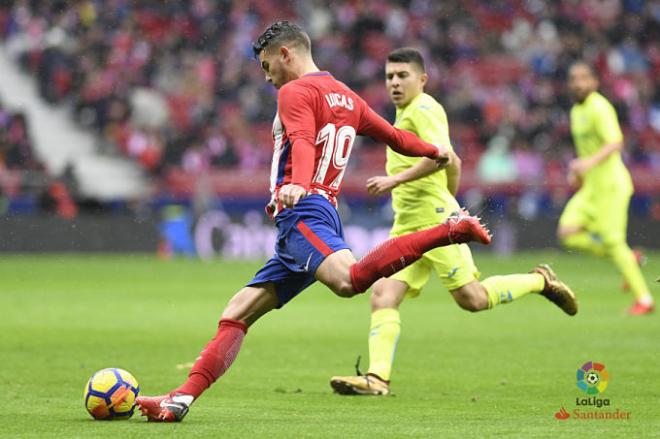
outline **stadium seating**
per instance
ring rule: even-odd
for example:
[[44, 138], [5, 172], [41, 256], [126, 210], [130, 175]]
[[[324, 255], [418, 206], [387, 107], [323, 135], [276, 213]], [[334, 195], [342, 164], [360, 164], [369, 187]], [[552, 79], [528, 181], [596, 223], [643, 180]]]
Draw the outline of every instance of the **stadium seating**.
[[[567, 116], [570, 101], [565, 90], [564, 72], [571, 61], [582, 54], [597, 67], [604, 92], [617, 107], [626, 134], [629, 164], [646, 175], [660, 172], [660, 57], [656, 42], [660, 39], [657, 12], [643, 1], [608, 2], [607, 7], [575, 7], [575, 2], [463, 1], [387, 1], [372, 9], [369, 2], [331, 2], [332, 7], [322, 8], [315, 3], [278, 0], [234, 2], [225, 1], [163, 2], [152, 0], [133, 3], [92, 1], [54, 2], [39, 0], [27, 3], [10, 1], [0, 4], [0, 38], [25, 69], [33, 74], [43, 97], [50, 102], [71, 105], [77, 122], [95, 131], [105, 147], [134, 158], [147, 171], [174, 185], [173, 192], [183, 192], [199, 172], [209, 172], [218, 177], [256, 170], [267, 172], [270, 158], [270, 125], [275, 106], [275, 95], [252, 58], [250, 44], [269, 22], [284, 16], [299, 20], [311, 33], [317, 61], [364, 96], [376, 110], [391, 117], [393, 113], [380, 79], [384, 55], [391, 49], [406, 44], [421, 48], [429, 62], [429, 92], [440, 99], [447, 109], [454, 143], [464, 160], [468, 175], [473, 175], [490, 139], [497, 134], [506, 136], [512, 155], [525, 157], [518, 166], [536, 158], [546, 164], [546, 175], [563, 165], [572, 152]], [[367, 142], [355, 151], [354, 163], [370, 172], [381, 169], [382, 160], [375, 160], [374, 144]]]

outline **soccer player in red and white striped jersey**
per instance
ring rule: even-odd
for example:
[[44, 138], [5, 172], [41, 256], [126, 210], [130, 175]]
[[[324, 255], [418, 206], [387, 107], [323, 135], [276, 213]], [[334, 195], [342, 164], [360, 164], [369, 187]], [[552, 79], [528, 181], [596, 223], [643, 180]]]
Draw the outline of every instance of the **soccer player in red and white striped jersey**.
[[273, 127], [274, 152], [271, 170], [271, 200], [266, 209], [278, 229], [275, 254], [245, 287], [232, 298], [223, 313], [215, 336], [206, 346], [194, 364], [185, 383], [163, 396], [137, 398], [141, 412], [152, 421], [173, 422], [183, 419], [192, 403], [230, 367], [239, 351], [248, 327], [267, 312], [281, 307], [318, 279], [340, 297], [351, 297], [365, 291], [379, 278], [389, 276], [417, 260], [427, 251], [438, 246], [473, 241], [490, 243], [490, 235], [477, 219], [464, 212], [432, 228], [387, 240], [357, 262], [344, 240], [342, 225], [336, 210], [337, 198], [356, 135], [367, 135], [385, 143], [402, 154], [427, 157], [436, 160], [440, 166], [446, 165], [449, 156], [446, 147], [426, 143], [413, 134], [393, 127], [378, 115], [355, 93], [329, 73], [319, 70], [313, 61], [309, 37], [299, 26], [286, 22], [275, 22], [260, 37], [253, 47], [267, 80], [279, 90], [277, 115]]

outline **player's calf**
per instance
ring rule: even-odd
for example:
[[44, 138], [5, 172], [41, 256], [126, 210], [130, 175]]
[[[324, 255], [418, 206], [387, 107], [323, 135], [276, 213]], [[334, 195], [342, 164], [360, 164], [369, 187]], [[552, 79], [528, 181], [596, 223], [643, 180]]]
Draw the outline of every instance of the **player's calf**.
[[358, 292], [366, 291], [376, 280], [389, 276], [405, 268], [421, 258], [425, 252], [438, 247], [474, 241], [489, 244], [491, 240], [491, 235], [487, 228], [481, 224], [479, 218], [471, 216], [465, 211], [461, 210], [441, 224], [427, 229], [400, 236], [387, 240], [372, 250], [359, 261], [350, 267], [350, 277], [354, 290]]
[[472, 312], [476, 312], [488, 309], [489, 308], [488, 295], [487, 291], [480, 282], [475, 280], [455, 290], [452, 290], [451, 293], [458, 305], [463, 309]]

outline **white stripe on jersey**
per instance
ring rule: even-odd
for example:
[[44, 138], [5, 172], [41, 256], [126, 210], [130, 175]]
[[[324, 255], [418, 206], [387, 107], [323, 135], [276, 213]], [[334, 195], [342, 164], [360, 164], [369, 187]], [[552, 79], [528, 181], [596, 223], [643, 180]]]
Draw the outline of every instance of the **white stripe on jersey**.
[[270, 178], [270, 191], [272, 196], [274, 197], [277, 183], [279, 162], [282, 152], [282, 142], [284, 135], [284, 130], [278, 113], [276, 115], [273, 124], [273, 131], [274, 147]]

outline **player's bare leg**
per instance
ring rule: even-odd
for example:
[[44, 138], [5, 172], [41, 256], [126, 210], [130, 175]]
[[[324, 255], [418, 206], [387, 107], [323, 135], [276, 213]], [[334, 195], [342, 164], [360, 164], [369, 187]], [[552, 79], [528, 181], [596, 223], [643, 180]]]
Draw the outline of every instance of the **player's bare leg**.
[[209, 342], [196, 361], [192, 368], [187, 381], [182, 386], [168, 394], [155, 397], [142, 396], [137, 398], [136, 402], [143, 416], [147, 417], [149, 421], [160, 422], [179, 422], [185, 417], [192, 402], [228, 369], [235, 359], [240, 349], [244, 335], [249, 327], [262, 316], [279, 305], [273, 283], [266, 283], [262, 285], [246, 287], [237, 293], [229, 302], [222, 315], [216, 336]]
[[463, 309], [474, 312], [490, 309], [497, 305], [509, 303], [529, 294], [538, 293], [548, 299], [569, 315], [574, 315], [577, 311], [577, 302], [575, 296], [569, 287], [558, 279], [556, 275], [548, 265], [538, 265], [530, 274], [515, 274], [492, 276], [481, 281], [475, 280], [451, 292], [458, 305]]
[[[642, 249], [636, 248], [631, 250], [639, 267], [644, 267], [648, 261], [648, 259]], [[630, 289], [630, 284], [624, 279], [622, 283], [621, 288], [622, 292], [628, 293]]]
[[372, 288], [371, 303], [372, 312], [369, 339], [369, 369], [367, 374], [362, 374], [356, 366], [356, 376], [335, 376], [331, 378], [330, 385], [336, 393], [343, 395], [386, 395], [390, 394], [389, 381], [396, 346], [400, 333], [400, 320], [398, 314], [398, 309], [404, 298], [408, 287], [406, 283], [396, 279], [384, 278], [376, 282]]
[[359, 294], [353, 287], [350, 276], [350, 267], [356, 263], [356, 259], [350, 250], [344, 249], [333, 253], [326, 257], [319, 266], [315, 274], [315, 278], [327, 286], [337, 295], [341, 297], [349, 298]]
[[635, 296], [635, 302], [628, 310], [629, 315], [642, 315], [652, 313], [654, 309], [654, 300], [641, 272], [640, 258], [635, 254], [622, 237], [614, 238], [608, 235], [600, 236], [600, 241], [595, 241], [592, 234], [583, 227], [575, 226], [560, 226], [558, 230], [558, 236], [565, 247], [589, 252], [597, 256], [608, 257], [623, 275], [624, 285], [628, 286]]
[[472, 312], [482, 311], [490, 308], [489, 306], [488, 293], [485, 287], [477, 279], [451, 291], [451, 293], [458, 305], [463, 309]]

